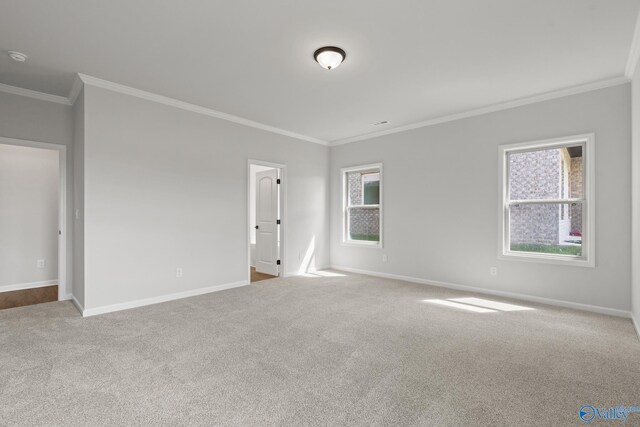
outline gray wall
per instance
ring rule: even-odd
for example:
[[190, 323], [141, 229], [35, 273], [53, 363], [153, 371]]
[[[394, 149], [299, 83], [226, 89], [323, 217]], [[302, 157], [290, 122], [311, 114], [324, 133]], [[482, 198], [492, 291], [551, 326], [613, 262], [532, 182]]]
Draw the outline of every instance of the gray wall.
[[80, 305], [84, 307], [84, 298], [85, 292], [84, 283], [84, 252], [85, 248], [84, 243], [84, 119], [85, 115], [84, 102], [84, 90], [81, 91], [73, 107], [73, 163], [74, 182], [73, 193], [70, 197], [73, 201], [73, 221], [70, 225], [73, 230], [73, 296]]
[[[55, 282], [58, 278], [59, 151], [51, 150], [0, 144], [0, 291], [2, 286], [27, 284], [39, 282]], [[44, 268], [37, 268], [37, 262], [40, 258], [46, 262]]]
[[[335, 265], [431, 280], [625, 310], [631, 309], [631, 179], [630, 88], [628, 84], [600, 90], [340, 146], [331, 148], [331, 262]], [[499, 227], [498, 145], [538, 140], [589, 132], [596, 132], [596, 268], [575, 267], [498, 259]], [[375, 249], [340, 245], [342, 224], [341, 207], [340, 168], [383, 161], [384, 173], [384, 249]], [[490, 276], [490, 266], [498, 267], [498, 276]], [[382, 263], [382, 254], [388, 254], [388, 263]]]
[[640, 325], [640, 292], [640, 67], [637, 67], [632, 81], [632, 131], [633, 135], [632, 150], [632, 168], [633, 172], [632, 181], [632, 199], [633, 203], [632, 218], [633, 237], [632, 260], [632, 295], [633, 313], [637, 325]]
[[40, 100], [0, 92], [0, 136], [11, 138], [59, 144], [67, 146], [67, 235], [66, 265], [67, 269], [67, 292], [70, 293], [73, 281], [72, 272], [72, 222], [73, 200], [71, 196], [73, 188], [72, 145], [73, 138], [72, 113], [71, 107]]
[[72, 114], [71, 107], [46, 101], [38, 100], [21, 96], [0, 92], [0, 136], [19, 139], [53, 143], [71, 146], [72, 142]]
[[[328, 224], [327, 203], [329, 150], [324, 146], [308, 143], [164, 105], [90, 86], [85, 86], [84, 177], [85, 309], [93, 308], [246, 280], [248, 263], [247, 238], [247, 158], [286, 164], [288, 176], [288, 223], [286, 256], [288, 272], [297, 272], [310, 243], [315, 239], [316, 262], [320, 265], [328, 263]], [[176, 267], [184, 268], [184, 277], [176, 278]]]

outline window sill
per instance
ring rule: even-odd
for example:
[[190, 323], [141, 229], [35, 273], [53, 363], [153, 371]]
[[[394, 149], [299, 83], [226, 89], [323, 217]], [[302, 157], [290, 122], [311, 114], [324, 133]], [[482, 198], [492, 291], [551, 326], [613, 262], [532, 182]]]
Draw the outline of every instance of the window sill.
[[547, 264], [552, 264], [576, 267], [582, 267], [595, 268], [595, 264], [594, 260], [580, 257], [565, 256], [559, 255], [550, 255], [531, 253], [521, 253], [507, 252], [499, 255], [497, 259], [512, 261], [520, 261]]
[[376, 249], [380, 249], [382, 248], [382, 244], [381, 242], [361, 241], [363, 242], [351, 241], [343, 241], [342, 243], [341, 241], [341, 246], [351, 247], [372, 248]]

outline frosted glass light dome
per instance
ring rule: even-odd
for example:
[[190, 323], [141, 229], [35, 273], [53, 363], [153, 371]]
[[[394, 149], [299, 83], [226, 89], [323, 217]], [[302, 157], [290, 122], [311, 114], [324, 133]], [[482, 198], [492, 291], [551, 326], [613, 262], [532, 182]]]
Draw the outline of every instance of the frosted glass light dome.
[[337, 47], [326, 46], [328, 47], [323, 47], [315, 51], [314, 56], [315, 60], [324, 68], [330, 70], [335, 68], [339, 66], [344, 60], [346, 56], [345, 51]]

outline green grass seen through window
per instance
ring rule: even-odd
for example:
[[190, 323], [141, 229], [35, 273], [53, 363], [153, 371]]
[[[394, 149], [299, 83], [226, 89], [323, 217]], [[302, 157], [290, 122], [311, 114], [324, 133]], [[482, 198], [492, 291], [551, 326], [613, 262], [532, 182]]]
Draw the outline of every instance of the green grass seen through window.
[[350, 240], [369, 241], [379, 241], [379, 235], [375, 234], [352, 234], [354, 233], [350, 234]]
[[534, 244], [511, 244], [511, 251], [516, 251], [529, 252], [540, 253], [555, 254], [577, 256], [582, 256], [582, 246], [564, 245], [556, 245]]

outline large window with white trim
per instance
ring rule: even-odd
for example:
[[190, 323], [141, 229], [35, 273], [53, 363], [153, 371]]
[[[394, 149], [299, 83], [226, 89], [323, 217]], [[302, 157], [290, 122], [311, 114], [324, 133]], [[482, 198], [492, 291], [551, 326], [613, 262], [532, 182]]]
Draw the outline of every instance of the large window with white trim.
[[382, 165], [378, 163], [342, 169], [343, 195], [343, 243], [374, 247], [382, 247]]
[[582, 135], [574, 137], [501, 146], [500, 151], [502, 201], [501, 206], [501, 257], [514, 258], [537, 261], [589, 266], [594, 266], [594, 244], [593, 135]]

